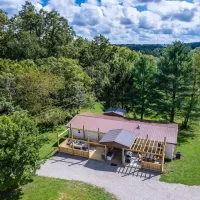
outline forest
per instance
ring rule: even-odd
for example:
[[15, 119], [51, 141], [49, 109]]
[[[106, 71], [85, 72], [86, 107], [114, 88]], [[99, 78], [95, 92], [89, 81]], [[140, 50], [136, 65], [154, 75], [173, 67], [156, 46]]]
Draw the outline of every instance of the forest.
[[[116, 46], [126, 47], [132, 50], [134, 50], [138, 52], [138, 51], [145, 54], [153, 55], [155, 57], [160, 57], [162, 53], [162, 50], [163, 52], [165, 47], [166, 49], [167, 45], [165, 44], [121, 44]], [[199, 47], [200, 47], [200, 42], [195, 42], [191, 43], [185, 43], [184, 42], [185, 46], [189, 46], [191, 49], [195, 49]]]
[[[27, 172], [35, 172], [38, 166], [35, 162], [39, 156], [37, 152], [43, 142], [38, 137], [38, 127], [62, 124], [79, 112], [83, 108], [93, 107], [97, 101], [102, 103], [104, 109], [111, 107], [125, 108], [132, 117], [140, 119], [156, 119], [162, 121], [173, 122], [181, 118], [181, 128], [188, 128], [192, 120], [196, 121], [200, 116], [200, 48], [193, 49], [179, 41], [175, 41], [164, 48], [156, 57], [132, 50], [126, 47], [113, 45], [102, 35], [96, 36], [91, 40], [78, 36], [65, 18], [54, 10], [49, 12], [42, 9], [38, 11], [31, 3], [27, 2], [18, 13], [10, 17], [4, 11], [0, 10], [0, 133], [0, 157], [2, 161], [0, 167], [5, 172], [0, 177], [0, 190], [3, 191], [15, 186], [27, 178]], [[10, 166], [22, 173], [12, 171], [13, 177], [8, 178]], [[20, 162], [18, 158], [19, 154], [24, 156]], [[30, 145], [26, 148], [21, 141]], [[10, 146], [14, 142], [15, 148]], [[26, 159], [26, 168], [23, 166]], [[22, 140], [16, 140], [19, 136]], [[5, 148], [10, 150], [4, 152]], [[12, 159], [8, 159], [9, 155]]]
[[31, 3], [27, 2], [18, 13], [10, 18], [2, 9], [0, 14], [0, 115], [7, 114], [16, 110], [26, 110], [30, 116], [36, 120], [39, 124], [50, 125], [58, 124], [64, 122], [66, 118], [70, 118], [82, 108], [87, 107], [92, 107], [95, 102], [102, 102], [104, 109], [111, 107], [120, 107], [125, 109], [136, 118], [144, 119], [150, 117], [154, 118], [158, 117], [163, 120], [167, 121], [174, 122], [176, 116], [183, 118], [183, 126], [187, 128], [189, 120], [198, 117], [199, 109], [200, 59], [200, 50], [197, 48], [193, 50], [179, 41], [176, 41], [166, 47], [158, 58], [128, 49], [129, 48], [116, 46], [111, 44], [108, 39], [101, 35], [96, 37], [91, 41], [76, 35], [72, 27], [69, 26], [67, 19], [60, 16], [58, 12], [54, 11], [48, 12], [44, 10], [37, 11]]

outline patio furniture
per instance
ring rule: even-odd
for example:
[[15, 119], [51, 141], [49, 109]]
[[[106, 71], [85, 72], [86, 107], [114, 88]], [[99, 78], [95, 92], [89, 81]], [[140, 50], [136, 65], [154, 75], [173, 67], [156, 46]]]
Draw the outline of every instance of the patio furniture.
[[127, 151], [126, 154], [126, 156], [127, 158], [132, 156], [132, 152], [131, 151]]
[[107, 160], [111, 161], [114, 156], [114, 153], [110, 151], [107, 153]]
[[72, 140], [68, 140], [67, 145], [71, 145], [72, 144]]
[[83, 143], [82, 148], [84, 149], [82, 150], [87, 150], [88, 148], [88, 144], [87, 143]]

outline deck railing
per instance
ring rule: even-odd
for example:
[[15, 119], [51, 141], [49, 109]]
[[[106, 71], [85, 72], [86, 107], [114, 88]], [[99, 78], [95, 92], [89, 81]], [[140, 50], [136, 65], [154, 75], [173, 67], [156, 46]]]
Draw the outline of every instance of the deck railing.
[[143, 161], [141, 163], [141, 168], [149, 169], [159, 171], [163, 170], [162, 169], [162, 164], [149, 162]]

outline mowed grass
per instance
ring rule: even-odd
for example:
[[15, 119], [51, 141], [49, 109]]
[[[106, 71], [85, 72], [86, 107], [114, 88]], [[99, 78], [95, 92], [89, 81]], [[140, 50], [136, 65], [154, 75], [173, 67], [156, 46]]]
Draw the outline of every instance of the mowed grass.
[[164, 169], [165, 173], [162, 175], [160, 180], [163, 181], [171, 183], [181, 183], [187, 185], [200, 185], [200, 124], [193, 126], [193, 131], [180, 131], [178, 139], [179, 144], [178, 142], [177, 151], [182, 153], [182, 160], [175, 160], [171, 162], [165, 164]]
[[79, 111], [79, 113], [90, 112], [91, 113], [102, 114], [103, 112], [103, 107], [101, 103], [95, 103], [94, 107], [92, 108], [84, 108]]
[[25, 194], [22, 196], [22, 200], [75, 200], [97, 200], [95, 199], [104, 200], [111, 200], [115, 198], [110, 195], [101, 188], [96, 187], [85, 183], [74, 181], [69, 181], [61, 179], [49, 178], [36, 176], [33, 182], [28, 184], [23, 187], [22, 188], [22, 192]]
[[[52, 156], [52, 152], [58, 147], [57, 142], [57, 133], [59, 133], [59, 134], [67, 129], [66, 128], [63, 124], [62, 126], [59, 126], [53, 129], [52, 129], [47, 130], [46, 128], [46, 132], [43, 133], [44, 137], [46, 140], [45, 144], [44, 144], [40, 150], [40, 158], [42, 159], [46, 159]], [[43, 131], [45, 131], [44, 129]]]
[[0, 196], [0, 200], [98, 200], [113, 200], [116, 198], [115, 197], [108, 193], [103, 190], [105, 189], [100, 188], [84, 183], [76, 181], [70, 181], [61, 179], [49, 178], [45, 177], [35, 176], [32, 182], [29, 183], [23, 186], [18, 190], [8, 195]]
[[[0, 193], [0, 200], [98, 200], [115, 200], [116, 198], [112, 195], [108, 193], [102, 188], [101, 188], [81, 182], [77, 181], [70, 181], [61, 179], [51, 178], [47, 177], [35, 176], [31, 182], [25, 185], [18, 189], [3, 195]], [[57, 133], [60, 133], [66, 130], [66, 128], [63, 124], [63, 126], [59, 126], [53, 129], [42, 129], [42, 135], [43, 133], [46, 140], [46, 142], [40, 150], [40, 156], [42, 160], [48, 159], [52, 156], [52, 152], [57, 148]]]

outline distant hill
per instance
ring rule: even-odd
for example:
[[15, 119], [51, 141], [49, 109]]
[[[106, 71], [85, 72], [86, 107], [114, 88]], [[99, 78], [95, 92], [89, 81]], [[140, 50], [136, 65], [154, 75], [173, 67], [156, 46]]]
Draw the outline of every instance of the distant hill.
[[[166, 47], [168, 45], [166, 44], [120, 44], [116, 46], [125, 46], [130, 49], [132, 50], [139, 51], [142, 53], [147, 54], [154, 55], [155, 57], [159, 57], [159, 56], [162, 51], [162, 49]], [[200, 42], [195, 42], [193, 43], [185, 43], [186, 46], [190, 46], [193, 50], [194, 49], [198, 47], [200, 47]]]

